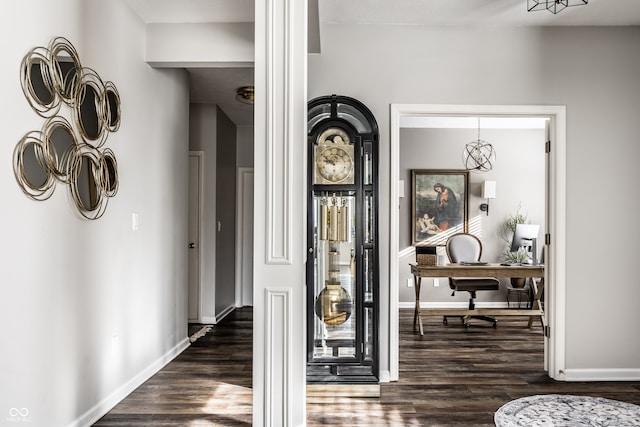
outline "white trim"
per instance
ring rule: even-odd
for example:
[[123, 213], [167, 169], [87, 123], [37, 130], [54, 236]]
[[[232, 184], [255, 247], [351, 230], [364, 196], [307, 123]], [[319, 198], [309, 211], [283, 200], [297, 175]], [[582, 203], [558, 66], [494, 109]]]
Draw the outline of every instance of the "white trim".
[[202, 316], [200, 322], [200, 324], [210, 324], [214, 325], [217, 324], [217, 321], [215, 316]]
[[292, 419], [291, 415], [289, 383], [291, 376], [291, 355], [292, 348], [290, 340], [292, 336], [291, 317], [292, 312], [291, 299], [291, 288], [265, 288], [265, 295], [266, 308], [264, 321], [266, 338], [265, 343], [264, 361], [265, 383], [265, 414], [264, 418], [266, 426], [279, 426], [290, 425]]
[[306, 144], [300, 142], [306, 140], [307, 66], [307, 2], [296, 0], [268, 0], [255, 2], [255, 52], [254, 157], [255, 184], [254, 193], [254, 263], [253, 272], [254, 291], [253, 378], [253, 425], [257, 427], [292, 427], [305, 425], [305, 378], [306, 344], [305, 306], [306, 212], [305, 182]]
[[128, 395], [159, 371], [187, 348], [190, 346], [189, 338], [185, 337], [183, 340], [155, 361], [148, 365], [140, 372], [100, 402], [70, 423], [67, 427], [78, 427], [92, 425], [119, 403]]
[[215, 319], [216, 317], [217, 322], [221, 321], [236, 309], [235, 305], [229, 305], [219, 313], [218, 314], [217, 313]]
[[[292, 206], [292, 188], [293, 142], [300, 143], [293, 131], [293, 124], [297, 118], [291, 107], [293, 103], [291, 98], [295, 92], [293, 74], [290, 69], [292, 65], [292, 40], [288, 36], [293, 24], [289, 2], [285, 1], [281, 3], [274, 0], [267, 0], [266, 59], [267, 63], [266, 86], [267, 119], [266, 124], [266, 176], [267, 180], [266, 191], [266, 264], [276, 265], [281, 264], [291, 265], [291, 235], [290, 230]], [[283, 55], [277, 55], [273, 52], [284, 47]], [[284, 108], [276, 108], [281, 101]], [[280, 26], [285, 25], [284, 32]], [[276, 117], [279, 113], [283, 117]]]
[[633, 369], [567, 369], [564, 373], [566, 381], [640, 381], [640, 369], [635, 368]]
[[243, 240], [244, 233], [243, 224], [244, 198], [245, 182], [249, 175], [253, 177], [254, 171], [253, 167], [240, 167], [237, 169], [236, 192], [236, 254], [235, 277], [235, 301], [236, 307], [243, 307], [243, 293], [243, 267], [244, 263], [243, 256]]
[[398, 240], [399, 236], [398, 191], [400, 140], [400, 120], [402, 116], [411, 115], [462, 115], [526, 116], [549, 117], [552, 122], [550, 171], [549, 169], [549, 217], [548, 232], [551, 236], [549, 268], [545, 271], [547, 287], [553, 294], [547, 307], [546, 316], [552, 332], [544, 352], [549, 361], [549, 376], [557, 380], [564, 380], [566, 328], [565, 292], [566, 224], [566, 108], [562, 106], [468, 105], [404, 104], [391, 104], [390, 117], [390, 184], [389, 281], [389, 323], [389, 368], [392, 382], [399, 379], [399, 285], [398, 281], [399, 263]]

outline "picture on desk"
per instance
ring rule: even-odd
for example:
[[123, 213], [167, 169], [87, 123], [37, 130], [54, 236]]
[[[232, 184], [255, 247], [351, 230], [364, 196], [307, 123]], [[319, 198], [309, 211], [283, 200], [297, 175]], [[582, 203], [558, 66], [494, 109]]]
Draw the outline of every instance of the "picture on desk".
[[443, 245], [448, 237], [456, 233], [467, 232], [468, 228], [468, 190], [469, 172], [465, 170], [412, 170], [412, 216], [411, 220], [412, 228], [412, 246], [428, 246]]

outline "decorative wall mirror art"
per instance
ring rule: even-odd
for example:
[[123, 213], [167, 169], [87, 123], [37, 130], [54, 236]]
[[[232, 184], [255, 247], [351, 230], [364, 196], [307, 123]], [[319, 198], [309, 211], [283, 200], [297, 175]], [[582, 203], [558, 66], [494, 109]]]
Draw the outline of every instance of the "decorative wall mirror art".
[[[13, 168], [16, 179], [23, 192], [33, 200], [47, 200], [54, 192], [56, 181], [67, 185], [78, 212], [87, 219], [97, 219], [105, 213], [108, 198], [115, 196], [119, 186], [116, 156], [110, 148], [103, 149], [109, 134], [118, 131], [121, 120], [121, 102], [117, 87], [111, 82], [102, 80], [95, 70], [82, 66], [77, 51], [69, 41], [62, 37], [54, 37], [47, 47], [35, 47], [24, 56], [20, 68], [20, 77], [23, 93], [34, 111], [46, 119], [40, 131], [30, 131], [19, 141], [14, 150]], [[60, 114], [62, 103], [70, 109], [71, 122]]]

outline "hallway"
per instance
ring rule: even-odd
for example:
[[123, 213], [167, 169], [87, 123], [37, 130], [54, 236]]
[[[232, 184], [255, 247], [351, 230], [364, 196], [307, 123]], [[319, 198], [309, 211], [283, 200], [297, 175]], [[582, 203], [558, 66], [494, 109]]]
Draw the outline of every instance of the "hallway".
[[252, 308], [242, 308], [234, 311], [205, 335], [201, 337], [175, 359], [128, 396], [93, 426], [106, 427], [126, 426], [130, 427], [175, 426], [251, 426], [252, 412]]

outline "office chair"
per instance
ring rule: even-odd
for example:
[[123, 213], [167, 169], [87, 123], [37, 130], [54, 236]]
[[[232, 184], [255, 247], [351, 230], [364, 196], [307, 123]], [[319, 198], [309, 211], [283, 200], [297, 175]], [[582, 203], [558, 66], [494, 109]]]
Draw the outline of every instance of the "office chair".
[[[446, 243], [446, 251], [449, 259], [452, 263], [471, 262], [479, 262], [482, 254], [482, 243], [477, 237], [471, 234], [463, 233], [460, 233], [450, 236]], [[479, 278], [459, 277], [461, 278], [449, 277], [449, 286], [453, 291], [452, 296], [458, 291], [465, 291], [470, 294], [469, 301], [469, 309], [473, 310], [475, 307], [476, 292], [488, 290], [493, 291], [499, 290], [499, 280], [496, 278]], [[469, 327], [469, 318], [475, 318], [491, 322], [495, 328], [498, 322], [495, 318], [487, 316], [461, 316], [465, 327]], [[443, 323], [447, 324], [447, 318], [445, 315]]]

